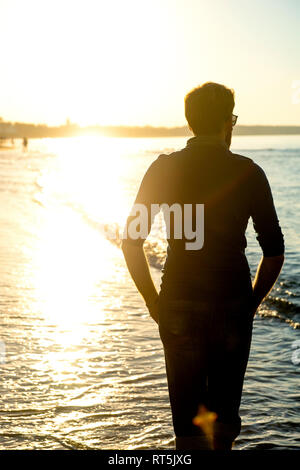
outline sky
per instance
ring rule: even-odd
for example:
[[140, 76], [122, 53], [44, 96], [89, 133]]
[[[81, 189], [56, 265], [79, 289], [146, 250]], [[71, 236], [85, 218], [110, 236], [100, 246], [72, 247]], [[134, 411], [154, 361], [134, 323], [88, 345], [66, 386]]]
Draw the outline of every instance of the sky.
[[239, 115], [238, 124], [300, 125], [300, 0], [92, 0], [0, 0], [0, 34], [1, 56], [0, 89], [0, 115], [4, 120], [61, 125], [68, 119], [81, 125], [127, 125], [180, 126], [185, 124], [184, 109], [184, 96], [192, 88], [207, 81], [222, 83], [235, 90], [236, 100], [235, 113]]

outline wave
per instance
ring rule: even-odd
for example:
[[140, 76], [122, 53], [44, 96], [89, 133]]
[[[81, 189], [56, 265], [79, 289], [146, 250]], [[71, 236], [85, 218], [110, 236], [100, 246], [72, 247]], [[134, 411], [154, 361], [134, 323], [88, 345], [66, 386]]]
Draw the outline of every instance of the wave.
[[[122, 238], [123, 228], [118, 222], [106, 223], [102, 222], [91, 217], [82, 209], [75, 204], [69, 202], [65, 204], [79, 214], [89, 226], [96, 230], [106, 239], [111, 243], [121, 249], [122, 242]], [[144, 248], [150, 265], [155, 268], [160, 269], [162, 268], [166, 257], [166, 251], [162, 247], [162, 240], [156, 240], [150, 240], [152, 241], [146, 240], [144, 244]]]
[[[272, 318], [278, 319], [280, 321], [288, 324], [294, 329], [300, 329], [300, 306], [283, 298], [268, 296], [263, 303], [261, 307], [258, 312], [261, 317]], [[265, 305], [270, 308], [265, 309], [264, 306]]]
[[269, 296], [266, 301], [269, 305], [275, 306], [281, 312], [287, 314], [300, 314], [300, 306], [284, 298]]
[[69, 438], [59, 438], [50, 434], [30, 434], [19, 432], [5, 432], [0, 434], [0, 438], [7, 438], [24, 439], [31, 440], [46, 441], [51, 440], [59, 443], [65, 448], [72, 450], [77, 450], [75, 449], [84, 450], [94, 450], [96, 449], [85, 444], [80, 443]]
[[236, 153], [241, 154], [248, 153], [267, 152], [275, 152], [287, 154], [291, 153], [292, 154], [296, 153], [300, 153], [300, 148], [271, 148], [265, 147], [267, 148], [248, 148], [244, 149], [237, 148], [231, 149], [232, 153]]

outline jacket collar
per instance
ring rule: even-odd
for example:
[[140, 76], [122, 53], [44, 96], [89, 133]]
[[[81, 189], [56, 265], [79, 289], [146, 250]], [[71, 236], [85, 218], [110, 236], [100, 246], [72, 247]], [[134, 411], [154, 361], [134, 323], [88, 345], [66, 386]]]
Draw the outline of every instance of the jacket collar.
[[226, 150], [228, 151], [228, 147], [225, 141], [219, 137], [213, 136], [205, 136], [199, 135], [201, 136], [196, 136], [189, 139], [188, 139], [187, 143], [187, 147], [202, 145], [216, 145], [221, 146]]

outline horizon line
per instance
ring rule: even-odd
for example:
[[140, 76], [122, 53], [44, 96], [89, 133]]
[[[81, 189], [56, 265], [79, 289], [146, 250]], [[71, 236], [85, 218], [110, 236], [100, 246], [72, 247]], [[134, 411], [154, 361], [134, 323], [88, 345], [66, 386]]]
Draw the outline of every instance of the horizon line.
[[[102, 124], [98, 123], [84, 124], [80, 124], [73, 122], [69, 119], [66, 119], [65, 123], [51, 124], [44, 122], [38, 122], [20, 121], [16, 120], [12, 121], [7, 121], [0, 117], [0, 125], [18, 125], [20, 124], [28, 126], [44, 126], [51, 128], [70, 127], [85, 128], [94, 127], [125, 128], [142, 128], [165, 129], [175, 129], [188, 127], [188, 124], [169, 125], [137, 124]], [[300, 127], [300, 121], [299, 124], [237, 124], [234, 128], [243, 127]]]
[[[131, 125], [101, 125], [97, 124], [82, 126], [67, 119], [65, 124], [55, 126], [51, 126], [41, 123], [37, 124], [31, 123], [3, 121], [0, 117], [0, 138], [17, 138], [21, 137], [36, 138], [59, 137], [71, 137], [89, 135], [100, 135], [114, 137], [185, 137], [194, 135], [187, 125], [169, 127], [165, 126], [139, 125], [141, 126]], [[261, 124], [251, 125], [243, 124], [239, 124], [234, 127], [233, 135], [270, 135], [283, 134], [296, 135], [300, 134], [300, 125], [283, 125], [273, 124], [269, 125]]]

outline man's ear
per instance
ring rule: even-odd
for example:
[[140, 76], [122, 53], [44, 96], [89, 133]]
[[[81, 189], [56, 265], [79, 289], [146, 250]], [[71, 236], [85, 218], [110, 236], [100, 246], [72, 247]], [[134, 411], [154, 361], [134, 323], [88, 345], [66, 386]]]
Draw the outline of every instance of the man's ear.
[[225, 126], [224, 124], [226, 134], [228, 132], [232, 132], [232, 118], [230, 115], [230, 119], [229, 117], [225, 122]]
[[225, 140], [228, 146], [228, 148], [230, 148], [232, 136], [232, 120], [230, 116], [230, 119], [227, 120], [224, 125], [225, 136]]

